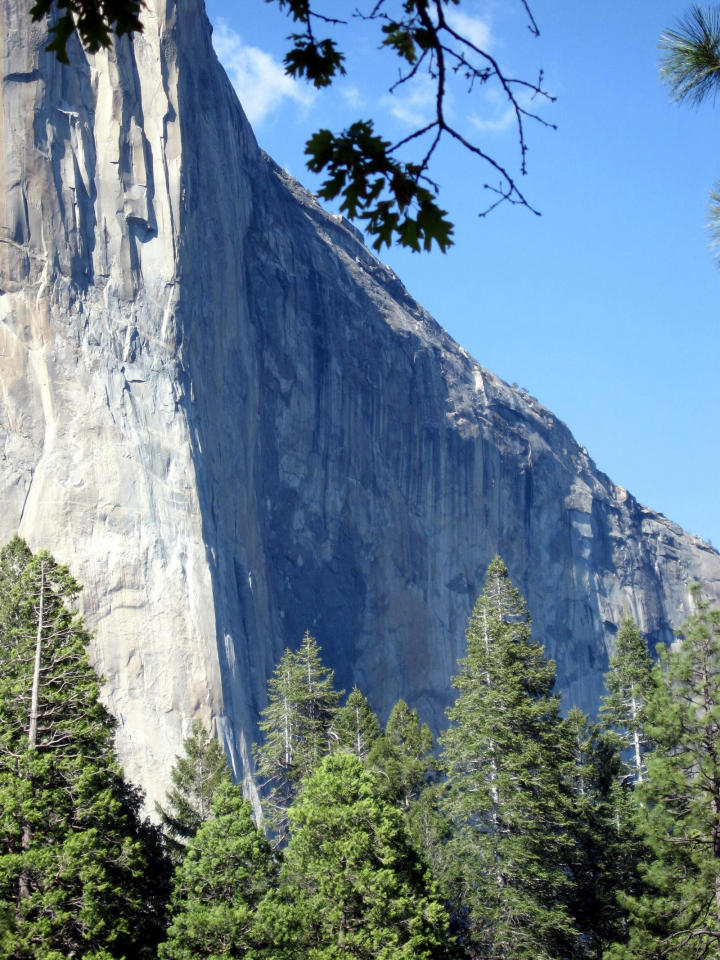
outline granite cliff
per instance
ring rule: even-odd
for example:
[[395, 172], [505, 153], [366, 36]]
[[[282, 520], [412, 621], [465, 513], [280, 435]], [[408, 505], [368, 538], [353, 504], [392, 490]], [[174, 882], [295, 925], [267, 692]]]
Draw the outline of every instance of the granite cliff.
[[625, 609], [633, 613], [651, 643], [668, 637], [689, 610], [688, 584], [698, 578], [720, 593], [720, 556], [610, 482], [551, 412], [483, 369], [436, 324], [341, 219], [329, 215], [260, 150], [213, 49], [201, 0], [149, 0], [144, 34], [93, 57], [74, 47], [69, 69], [43, 51], [46, 35], [17, 0], [2, 0], [0, 112], [0, 539], [19, 532], [33, 548], [48, 547], [84, 584], [83, 608], [95, 637], [92, 657], [106, 679], [105, 698], [120, 721], [119, 745], [127, 771], [156, 797], [162, 796], [169, 767], [194, 714], [214, 723], [239, 776], [244, 774], [268, 675], [283, 648], [311, 628], [345, 688], [357, 682], [383, 714], [401, 694], [439, 726], [470, 608], [491, 555], [499, 551], [526, 596], [540, 638], [558, 663], [560, 684], [570, 701], [594, 710], [617, 622]]

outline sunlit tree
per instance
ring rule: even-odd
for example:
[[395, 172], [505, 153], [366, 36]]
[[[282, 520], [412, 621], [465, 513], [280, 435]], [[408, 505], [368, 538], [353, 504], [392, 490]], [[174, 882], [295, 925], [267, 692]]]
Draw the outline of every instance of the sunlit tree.
[[496, 556], [488, 567], [484, 590], [475, 604], [467, 630], [467, 652], [452, 683], [459, 693], [448, 714], [452, 724], [440, 739], [442, 750], [440, 762], [447, 776], [444, 809], [452, 824], [447, 867], [452, 875], [448, 882], [455, 889], [453, 917], [464, 926], [463, 942], [473, 956], [520, 958], [571, 956], [579, 939], [568, 910], [572, 806], [565, 772], [569, 754], [557, 697], [553, 692], [556, 665], [545, 657], [543, 647], [532, 640], [530, 621], [523, 598], [511, 582], [505, 563]]
[[158, 832], [140, 818], [141, 794], [125, 783], [114, 752], [114, 721], [99, 699], [99, 681], [85, 653], [89, 635], [74, 608], [80, 589], [65, 566], [58, 564], [46, 550], [33, 555], [24, 542], [16, 538], [0, 554], [0, 941], [11, 960], [58, 960], [62, 957], [95, 958], [152, 957], [159, 936], [167, 873]]
[[624, 899], [632, 914], [629, 941], [608, 954], [614, 960], [698, 960], [720, 956], [720, 610], [713, 610], [695, 589], [696, 612], [681, 629], [679, 644], [669, 650], [661, 649], [660, 663], [654, 670], [654, 691], [647, 705], [648, 726], [657, 747], [647, 760], [647, 779], [635, 789], [637, 822], [648, 850], [642, 869], [647, 890], [641, 895]]
[[[660, 77], [670, 88], [673, 99], [698, 105], [709, 100], [714, 102], [720, 89], [720, 7], [703, 7], [694, 4], [673, 29], [669, 29], [661, 36], [659, 45], [661, 50]], [[711, 190], [708, 223], [711, 235], [711, 248], [716, 249], [720, 246], [720, 186]], [[715, 258], [720, 265], [720, 255]]]

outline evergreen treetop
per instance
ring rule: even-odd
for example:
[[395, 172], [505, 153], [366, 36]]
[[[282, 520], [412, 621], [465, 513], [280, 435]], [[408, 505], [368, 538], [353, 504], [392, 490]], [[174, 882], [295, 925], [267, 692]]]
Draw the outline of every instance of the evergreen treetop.
[[273, 957], [324, 960], [440, 960], [448, 955], [450, 940], [447, 915], [427, 878], [426, 867], [412, 848], [402, 813], [379, 796], [375, 778], [357, 756], [345, 752], [326, 757], [305, 784], [290, 812], [291, 836], [281, 868], [279, 890], [260, 907], [260, 921], [267, 939], [275, 943]]
[[213, 797], [208, 817], [201, 822], [195, 834], [188, 839], [185, 858], [176, 868], [169, 908], [170, 921], [165, 942], [159, 947], [158, 960], [212, 960], [258, 956], [259, 945], [255, 921], [257, 907], [269, 888], [276, 882], [277, 865], [267, 840], [254, 824], [250, 804], [242, 798], [242, 791], [226, 778], [219, 785]]
[[330, 751], [333, 737], [332, 729], [341, 693], [334, 689], [334, 672], [323, 665], [319, 645], [310, 633], [306, 632], [297, 653], [287, 648], [268, 683], [268, 704], [262, 712], [259, 726], [264, 735], [263, 743], [254, 747], [257, 774], [262, 786], [264, 817], [275, 834], [276, 843], [283, 843], [287, 836], [287, 809], [298, 791], [301, 781], [314, 771], [322, 758]]
[[646, 705], [653, 688], [652, 677], [653, 664], [644, 639], [634, 621], [628, 617], [623, 620], [617, 635], [614, 654], [610, 658], [609, 670], [605, 677], [606, 694], [601, 704], [600, 713], [603, 720], [618, 736], [623, 758], [623, 773], [626, 780], [636, 783], [642, 782], [645, 777], [645, 755], [651, 747], [651, 741], [647, 729]]
[[177, 757], [171, 773], [171, 787], [167, 795], [165, 806], [156, 805], [171, 854], [174, 859], [181, 858], [186, 843], [209, 817], [213, 799], [221, 787], [232, 781], [226, 755], [221, 745], [208, 731], [201, 720], [197, 719], [192, 724], [190, 734], [183, 743], [183, 755]]
[[377, 740], [370, 754], [369, 762], [372, 768], [380, 772], [379, 783], [385, 795], [408, 813], [413, 802], [418, 799], [422, 791], [436, 776], [436, 762], [433, 753], [433, 738], [427, 724], [420, 724], [417, 711], [411, 710], [403, 700], [399, 700], [390, 713], [383, 736]]
[[379, 723], [367, 699], [355, 685], [344, 706], [337, 711], [332, 725], [333, 749], [337, 751], [352, 752], [362, 760], [367, 758], [380, 733]]
[[630, 943], [614, 948], [608, 955], [612, 960], [644, 958], [682, 960], [700, 960], [720, 953], [720, 610], [712, 610], [695, 587], [696, 611], [680, 631], [680, 643], [671, 649], [659, 648], [660, 661], [653, 671], [654, 688], [646, 707], [648, 729], [657, 747], [647, 760], [647, 779], [637, 787], [637, 823], [649, 852], [642, 867], [647, 889], [643, 895], [623, 898], [631, 911]]
[[543, 647], [531, 640], [529, 617], [522, 597], [512, 584], [504, 562], [496, 556], [488, 567], [485, 588], [474, 606], [467, 632], [467, 652], [452, 683], [459, 692], [455, 704], [447, 711], [452, 724], [440, 739], [442, 750], [440, 762], [447, 775], [444, 809], [451, 822], [447, 884], [455, 889], [454, 915], [464, 947], [477, 956], [555, 960], [573, 954], [578, 938], [568, 911], [571, 805], [565, 774], [567, 760], [566, 739], [562, 736], [558, 697], [552, 694], [556, 666], [544, 657]]

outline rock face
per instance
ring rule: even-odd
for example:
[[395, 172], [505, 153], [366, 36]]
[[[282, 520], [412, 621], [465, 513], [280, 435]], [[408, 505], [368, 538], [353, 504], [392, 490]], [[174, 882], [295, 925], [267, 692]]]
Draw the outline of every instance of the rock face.
[[3, 79], [0, 109], [0, 537], [21, 533], [33, 548], [48, 547], [84, 584], [83, 607], [95, 637], [93, 656], [106, 681], [106, 699], [120, 722], [119, 745], [128, 773], [161, 799], [169, 768], [195, 714], [215, 724], [239, 775], [249, 775], [248, 755], [269, 674], [283, 649], [311, 628], [345, 688], [357, 681], [383, 715], [401, 694], [439, 727], [469, 612], [492, 554], [501, 553], [533, 612], [536, 633], [556, 659], [566, 700], [594, 710], [616, 625], [625, 609], [635, 616], [650, 642], [665, 639], [689, 611], [688, 584], [698, 578], [720, 593], [720, 556], [612, 484], [547, 409], [483, 369], [443, 332], [343, 221], [327, 214], [259, 150], [237, 99], [211, 48], [209, 25], [199, 0], [150, 0], [144, 34], [93, 57], [74, 47], [68, 69], [44, 52], [45, 34], [17, 0], [1, 0], [0, 67]]

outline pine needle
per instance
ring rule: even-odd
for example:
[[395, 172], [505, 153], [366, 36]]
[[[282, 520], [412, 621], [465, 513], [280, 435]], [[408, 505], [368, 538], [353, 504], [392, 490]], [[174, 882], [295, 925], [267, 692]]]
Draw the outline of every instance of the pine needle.
[[709, 248], [712, 252], [716, 263], [720, 268], [720, 182], [710, 191], [707, 226], [710, 234]]
[[693, 5], [686, 16], [678, 21], [676, 29], [668, 31], [661, 36], [659, 43], [662, 54], [660, 69], [661, 79], [670, 87], [673, 98], [677, 101], [687, 100], [698, 105], [709, 97], [714, 99], [720, 89], [720, 8], [703, 8]]

